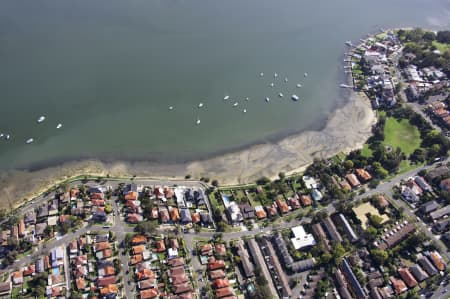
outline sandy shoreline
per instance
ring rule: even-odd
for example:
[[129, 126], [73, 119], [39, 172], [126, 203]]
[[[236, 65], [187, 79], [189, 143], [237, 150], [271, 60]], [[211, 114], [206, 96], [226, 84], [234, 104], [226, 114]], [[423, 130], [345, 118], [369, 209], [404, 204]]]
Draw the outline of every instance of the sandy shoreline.
[[129, 176], [133, 175], [166, 179], [177, 179], [182, 178], [187, 174], [191, 174], [193, 178], [207, 177], [219, 180], [220, 184], [238, 184], [251, 182], [262, 176], [275, 177], [281, 170], [289, 174], [302, 171], [315, 157], [324, 158], [332, 156], [340, 152], [348, 152], [354, 149], [360, 148], [371, 135], [371, 129], [376, 120], [375, 114], [371, 107], [369, 100], [362, 94], [351, 93], [350, 99], [343, 107], [339, 108], [330, 116], [324, 129], [320, 131], [308, 131], [286, 137], [278, 142], [254, 145], [244, 149], [200, 161], [189, 162], [182, 164], [168, 164], [160, 165], [148, 162], [134, 162], [120, 161], [112, 163], [108, 163], [92, 160], [67, 162], [61, 165], [34, 171], [26, 171], [18, 170], [0, 173], [0, 189], [4, 191], [0, 196], [0, 207], [10, 208], [44, 191], [51, 186], [68, 178], [80, 175], [94, 175]]

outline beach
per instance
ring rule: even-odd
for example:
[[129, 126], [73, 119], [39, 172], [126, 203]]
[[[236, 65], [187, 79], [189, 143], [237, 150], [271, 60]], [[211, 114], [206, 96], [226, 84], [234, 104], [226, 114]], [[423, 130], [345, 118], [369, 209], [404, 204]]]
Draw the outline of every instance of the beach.
[[73, 161], [54, 166], [31, 171], [21, 170], [6, 171], [0, 174], [0, 189], [3, 190], [0, 203], [0, 208], [12, 208], [24, 202], [45, 191], [52, 186], [69, 178], [82, 175], [105, 176], [129, 178], [133, 176], [157, 178], [165, 180], [176, 179], [182, 179], [189, 174], [194, 179], [205, 177], [218, 180], [220, 185], [229, 185], [250, 183], [263, 176], [274, 178], [281, 172], [288, 174], [301, 172], [316, 158], [325, 158], [330, 157], [340, 152], [348, 152], [362, 147], [365, 142], [371, 135], [371, 130], [376, 121], [375, 113], [372, 109], [369, 100], [362, 94], [352, 93], [347, 103], [333, 112], [330, 116], [324, 128], [319, 131], [308, 131], [286, 137], [276, 142], [270, 142], [253, 145], [247, 148], [203, 160], [176, 164], [165, 163], [161, 164], [145, 161], [132, 161], [102, 162], [98, 160]]

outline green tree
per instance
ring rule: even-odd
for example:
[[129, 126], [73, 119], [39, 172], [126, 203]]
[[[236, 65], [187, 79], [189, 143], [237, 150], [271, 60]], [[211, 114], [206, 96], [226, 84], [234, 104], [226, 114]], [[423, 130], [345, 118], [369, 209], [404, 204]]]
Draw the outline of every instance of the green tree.
[[353, 168], [354, 166], [354, 162], [351, 160], [346, 160], [344, 163], [344, 167], [348, 170], [354, 169]]
[[111, 213], [113, 209], [111, 205], [110, 204], [106, 204], [105, 207], [105, 211], [108, 215], [109, 214]]
[[372, 249], [371, 252], [372, 257], [377, 264], [380, 265], [384, 265], [389, 256], [387, 252], [388, 251], [386, 251], [379, 249]]
[[376, 228], [380, 228], [382, 226], [383, 218], [377, 215], [370, 215], [369, 218], [370, 224]]
[[156, 229], [157, 229], [158, 225], [156, 222], [152, 221], [147, 221], [139, 223], [136, 227], [135, 230], [135, 231], [140, 233], [143, 234], [151, 234], [155, 233]]

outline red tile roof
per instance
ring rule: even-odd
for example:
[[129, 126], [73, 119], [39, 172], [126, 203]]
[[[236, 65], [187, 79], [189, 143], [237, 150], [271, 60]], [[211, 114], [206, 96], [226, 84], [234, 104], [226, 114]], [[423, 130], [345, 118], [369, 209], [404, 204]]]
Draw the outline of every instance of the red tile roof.
[[213, 283], [213, 287], [218, 289], [226, 287], [229, 287], [230, 285], [229, 281], [226, 277], [225, 279], [216, 279]]
[[140, 291], [140, 298], [143, 299], [147, 299], [156, 298], [154, 297], [158, 296], [158, 290], [154, 288], [150, 289]]
[[402, 268], [398, 270], [398, 271], [401, 277], [407, 285], [410, 289], [411, 288], [415, 287], [418, 283], [416, 280], [407, 268]]
[[210, 270], [214, 270], [221, 269], [225, 267], [225, 262], [222, 260], [215, 260], [217, 261], [209, 262], [208, 265], [208, 269]]

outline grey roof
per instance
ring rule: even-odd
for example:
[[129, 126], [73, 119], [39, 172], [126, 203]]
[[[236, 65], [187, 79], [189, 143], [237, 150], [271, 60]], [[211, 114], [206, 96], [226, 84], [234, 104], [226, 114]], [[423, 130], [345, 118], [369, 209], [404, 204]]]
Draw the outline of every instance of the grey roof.
[[294, 272], [302, 272], [310, 269], [314, 267], [315, 265], [315, 260], [314, 258], [310, 258], [310, 259], [303, 260], [295, 262], [291, 264], [291, 270]]
[[419, 197], [407, 186], [403, 186], [401, 193], [402, 197], [409, 202], [413, 203], [418, 201], [419, 199]]
[[180, 216], [181, 222], [186, 223], [192, 222], [191, 214], [190, 213], [189, 209], [180, 209]]
[[426, 175], [429, 180], [432, 180], [440, 176], [442, 176], [450, 174], [450, 169], [446, 166], [441, 166], [429, 171], [428, 171], [427, 175]]
[[349, 238], [351, 242], [355, 242], [359, 239], [344, 215], [340, 213], [339, 215], [338, 213], [337, 219], [343, 226], [344, 231], [345, 231]]
[[330, 217], [326, 217], [322, 222], [332, 240], [336, 242], [341, 243], [343, 240], [341, 236], [337, 230], [335, 226]]
[[372, 299], [382, 299], [381, 295], [379, 293], [377, 288], [375, 287], [376, 288], [372, 288], [370, 292], [370, 295]]
[[42, 257], [38, 259], [35, 264], [35, 269], [37, 273], [40, 273], [45, 271], [44, 263], [44, 259]]
[[108, 241], [109, 237], [109, 234], [100, 234], [95, 236], [95, 241], [96, 243]]
[[419, 176], [416, 176], [414, 179], [417, 184], [423, 189], [421, 190], [428, 191], [432, 191], [432, 189], [430, 185], [425, 181], [423, 177]]
[[351, 299], [353, 298], [350, 293], [347, 287], [345, 286], [340, 286], [338, 290], [341, 297], [341, 298], [346, 299]]
[[439, 221], [433, 225], [433, 230], [439, 232], [437, 233], [441, 233], [443, 232], [449, 227], [450, 223], [450, 218], [446, 218], [448, 219], [444, 219], [440, 221]]
[[293, 263], [294, 261], [288, 250], [286, 243], [282, 236], [278, 233], [273, 239], [275, 246], [277, 249], [279, 253], [279, 254], [282, 258], [283, 262], [286, 267], [290, 267]]
[[424, 213], [429, 213], [434, 211], [436, 210], [441, 206], [434, 200], [427, 202], [420, 207]]
[[450, 214], [450, 205], [448, 205], [444, 207], [435, 211], [430, 213], [430, 216], [433, 220], [438, 219], [448, 214]]
[[416, 280], [420, 282], [428, 278], [429, 277], [425, 271], [418, 265], [417, 264], [415, 265], [410, 267], [409, 269], [410, 271], [416, 279]]
[[201, 222], [204, 224], [209, 224], [213, 223], [211, 215], [208, 213], [205, 212], [200, 214]]
[[433, 276], [437, 274], [438, 272], [437, 270], [428, 259], [427, 257], [423, 256], [421, 256], [418, 260], [418, 262], [423, 269], [431, 276]]
[[344, 258], [341, 265], [342, 271], [343, 271], [355, 294], [358, 299], [362, 299], [367, 297], [366, 293], [357, 279], [350, 266], [347, 260]]
[[254, 269], [253, 265], [250, 261], [249, 255], [247, 249], [246, 249], [243, 241], [239, 240], [237, 244], [238, 248], [238, 252], [237, 252], [241, 259], [242, 265], [244, 272], [245, 276], [248, 278], [254, 276]]
[[41, 205], [43, 206], [39, 207], [38, 211], [38, 215], [36, 216], [41, 217], [47, 217], [48, 215], [48, 206], [46, 205]]

